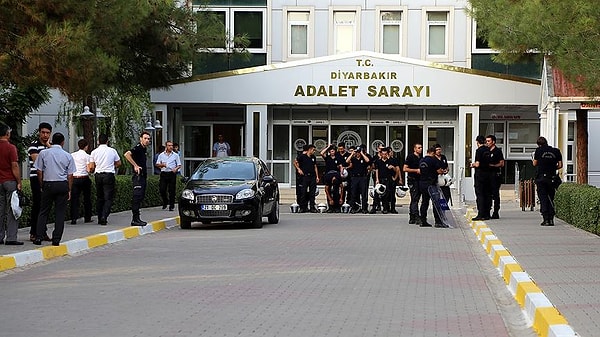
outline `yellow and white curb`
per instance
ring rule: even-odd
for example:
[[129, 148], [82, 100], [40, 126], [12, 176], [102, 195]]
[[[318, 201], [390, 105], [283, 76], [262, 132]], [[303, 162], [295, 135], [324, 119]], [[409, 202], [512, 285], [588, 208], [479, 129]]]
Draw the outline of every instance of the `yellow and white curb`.
[[530, 321], [535, 332], [542, 337], [573, 337], [578, 336], [558, 310], [543, 293], [541, 289], [537, 286], [532, 278], [527, 274], [510, 253], [502, 244], [500, 240], [483, 221], [473, 221], [470, 219], [477, 214], [472, 208], [466, 211], [466, 216], [473, 231], [493, 264], [497, 269], [507, 285], [508, 288], [523, 311], [525, 315]]
[[178, 226], [180, 221], [180, 217], [174, 217], [157, 221], [153, 221], [142, 227], [132, 226], [99, 234], [93, 235], [83, 238], [67, 241], [57, 246], [47, 246], [17, 253], [4, 255], [0, 256], [0, 272], [16, 268], [67, 255], [72, 255], [101, 246], [135, 237], [152, 233], [168, 228]]

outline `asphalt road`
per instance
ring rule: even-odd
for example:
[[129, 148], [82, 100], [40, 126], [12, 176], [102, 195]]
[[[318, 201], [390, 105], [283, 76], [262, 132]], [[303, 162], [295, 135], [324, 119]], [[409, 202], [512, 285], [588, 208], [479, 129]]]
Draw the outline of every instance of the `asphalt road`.
[[465, 223], [456, 229], [421, 228], [408, 224], [406, 215], [283, 214], [279, 225], [267, 225], [262, 229], [249, 229], [238, 226], [183, 230], [173, 228], [100, 247], [75, 256], [68, 256], [0, 273], [0, 288], [2, 312], [0, 316], [0, 336], [299, 336], [478, 336], [535, 336], [505, 285]]

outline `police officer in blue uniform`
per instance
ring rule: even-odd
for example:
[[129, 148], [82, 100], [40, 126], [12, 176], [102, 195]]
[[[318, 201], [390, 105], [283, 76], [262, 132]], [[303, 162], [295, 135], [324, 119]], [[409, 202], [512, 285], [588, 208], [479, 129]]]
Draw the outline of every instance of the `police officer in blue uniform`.
[[539, 137], [537, 140], [538, 147], [534, 153], [533, 164], [537, 169], [535, 182], [536, 182], [541, 209], [540, 209], [543, 219], [541, 226], [554, 226], [554, 217], [555, 213], [554, 202], [554, 196], [560, 182], [560, 179], [557, 174], [557, 170], [561, 169], [563, 165], [562, 159], [562, 155], [559, 149], [549, 146], [547, 140], [543, 137]]
[[419, 215], [419, 201], [421, 198], [421, 193], [419, 187], [420, 174], [419, 167], [419, 163], [422, 157], [423, 146], [419, 143], [413, 144], [413, 153], [407, 155], [403, 167], [402, 171], [407, 173], [407, 184], [409, 188], [410, 195], [409, 218], [409, 224], [416, 224], [420, 225], [421, 221]]
[[327, 198], [328, 208], [327, 212], [331, 213], [335, 212], [339, 214], [342, 203], [343, 186], [341, 185], [342, 181], [340, 173], [345, 162], [344, 158], [337, 152], [335, 145], [331, 144], [329, 146], [323, 149], [320, 153], [325, 162], [325, 171], [324, 180], [326, 196]]
[[[432, 225], [427, 222], [427, 216], [430, 200], [431, 198], [428, 190], [429, 186], [433, 186], [437, 185], [438, 175], [442, 173], [443, 171], [440, 165], [440, 161], [435, 157], [436, 148], [433, 146], [427, 149], [427, 155], [422, 158], [419, 163], [420, 176], [419, 185], [420, 192], [422, 196], [422, 201], [420, 209], [420, 213], [421, 227], [431, 227]], [[436, 227], [442, 227], [442, 222], [438, 214], [434, 211], [434, 215]]]
[[302, 186], [300, 202], [299, 201], [300, 212], [305, 212], [309, 211], [316, 214], [318, 212], [315, 206], [315, 199], [316, 185], [319, 181], [316, 161], [316, 157], [314, 156], [315, 148], [314, 144], [309, 144], [305, 153], [298, 156], [296, 169], [302, 181], [301, 186]]
[[348, 157], [347, 161], [352, 176], [351, 180], [352, 208], [351, 213], [358, 213], [361, 208], [363, 213], [368, 214], [368, 186], [369, 182], [368, 180], [369, 168], [371, 164], [371, 157], [367, 152], [365, 145], [360, 145], [353, 151], [352, 155]]

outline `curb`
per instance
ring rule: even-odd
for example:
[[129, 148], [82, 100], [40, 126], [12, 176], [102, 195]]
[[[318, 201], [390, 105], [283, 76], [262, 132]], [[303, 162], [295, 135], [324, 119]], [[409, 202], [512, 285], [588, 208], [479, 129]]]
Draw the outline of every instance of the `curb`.
[[487, 225], [484, 221], [472, 221], [471, 218], [477, 214], [473, 209], [468, 209], [465, 215], [470, 226], [493, 264], [499, 272], [506, 284], [508, 289], [511, 293], [523, 311], [526, 317], [531, 323], [534, 330], [540, 337], [573, 337], [578, 336], [564, 317], [543, 293], [541, 289], [536, 285], [534, 280], [528, 275]]
[[179, 216], [150, 222], [146, 226], [140, 227], [128, 227], [99, 234], [89, 236], [64, 242], [57, 246], [47, 246], [17, 253], [4, 255], [0, 256], [0, 272], [9, 270], [14, 268], [21, 267], [63, 256], [70, 255], [74, 255], [81, 252], [112, 243], [125, 240], [139, 236], [154, 233], [169, 228], [175, 227], [179, 225], [180, 220]]

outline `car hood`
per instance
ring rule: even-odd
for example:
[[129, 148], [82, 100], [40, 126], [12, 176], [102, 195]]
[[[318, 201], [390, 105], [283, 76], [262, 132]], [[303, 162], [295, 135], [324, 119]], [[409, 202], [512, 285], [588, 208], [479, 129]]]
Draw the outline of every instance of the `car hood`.
[[217, 181], [192, 181], [187, 184], [186, 188], [193, 190], [195, 194], [235, 194], [240, 191], [247, 188], [253, 188], [256, 183], [253, 181], [224, 180], [223, 180]]

